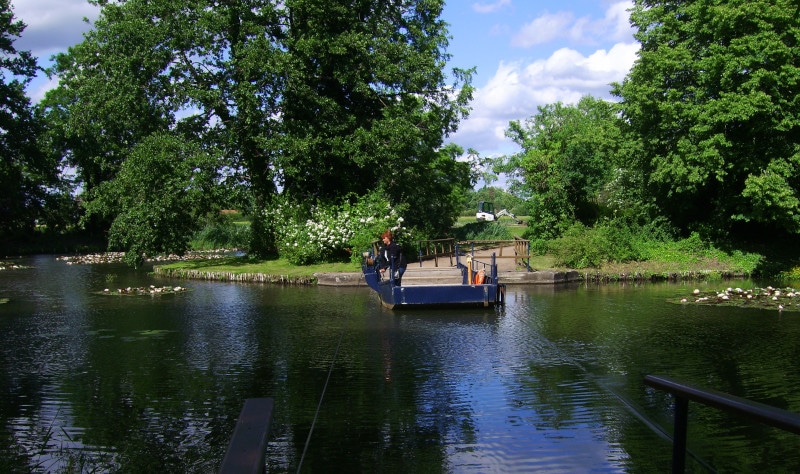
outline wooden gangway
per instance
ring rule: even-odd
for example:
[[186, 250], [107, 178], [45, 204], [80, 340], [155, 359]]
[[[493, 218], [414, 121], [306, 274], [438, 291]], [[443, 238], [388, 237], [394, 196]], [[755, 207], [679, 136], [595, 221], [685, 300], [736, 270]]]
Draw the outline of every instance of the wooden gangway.
[[402, 277], [402, 285], [407, 286], [440, 285], [450, 284], [455, 285], [462, 284], [464, 277], [462, 271], [457, 267], [417, 267], [413, 265], [409, 265]]

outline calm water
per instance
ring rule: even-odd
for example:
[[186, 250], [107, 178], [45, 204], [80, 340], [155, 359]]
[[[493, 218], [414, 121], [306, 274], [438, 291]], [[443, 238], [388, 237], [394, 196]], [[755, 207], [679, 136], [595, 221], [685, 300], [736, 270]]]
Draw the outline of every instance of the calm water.
[[[509, 286], [504, 309], [392, 312], [383, 309], [368, 288], [283, 287], [167, 280], [112, 264], [89, 266], [69, 265], [47, 256], [21, 261], [31, 268], [0, 271], [0, 297], [11, 301], [0, 305], [0, 424], [0, 472], [116, 471], [125, 472], [216, 472], [244, 399], [252, 397], [274, 397], [276, 409], [268, 449], [268, 472], [621, 472], [667, 472], [670, 464], [671, 398], [642, 385], [644, 374], [660, 374], [800, 412], [800, 313], [673, 305], [666, 299], [689, 294], [696, 285], [711, 290], [731, 283], [667, 284], [551, 287]], [[800, 438], [690, 404], [689, 469], [694, 472], [800, 472]], [[105, 296], [102, 289], [152, 285], [188, 286], [188, 293], [158, 296]], [[755, 283], [736, 281], [732, 286], [753, 287]]]

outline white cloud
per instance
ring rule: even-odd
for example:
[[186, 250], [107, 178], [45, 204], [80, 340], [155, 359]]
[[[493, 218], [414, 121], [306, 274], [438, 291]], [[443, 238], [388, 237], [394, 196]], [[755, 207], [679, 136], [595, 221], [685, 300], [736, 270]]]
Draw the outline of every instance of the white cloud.
[[547, 58], [528, 63], [522, 61], [500, 62], [494, 75], [485, 86], [476, 90], [472, 104], [473, 109], [468, 119], [462, 123], [458, 132], [450, 139], [465, 148], [473, 148], [485, 155], [507, 154], [515, 152], [515, 146], [504, 134], [511, 120], [523, 120], [535, 114], [538, 106], [560, 102], [571, 104], [577, 103], [582, 96], [587, 95], [610, 99], [610, 83], [622, 80], [628, 72], [634, 61], [639, 47], [638, 43], [616, 43], [610, 50], [598, 50], [587, 56], [568, 48], [558, 49]]
[[614, 4], [607, 10], [604, 23], [609, 26], [609, 31], [611, 31], [611, 40], [618, 41], [626, 40], [630, 38], [633, 32], [630, 22], [630, 13], [628, 10], [633, 7], [633, 3], [629, 1], [625, 1]]
[[474, 3], [472, 6], [473, 10], [479, 13], [491, 13], [496, 11], [500, 9], [505, 6], [511, 6], [511, 0], [497, 0], [490, 3]]
[[12, 9], [16, 18], [23, 21], [27, 26], [22, 35], [15, 43], [15, 47], [19, 50], [27, 50], [42, 60], [47, 60], [52, 55], [82, 41], [82, 34], [90, 29], [90, 25], [81, 20], [86, 17], [91, 21], [96, 19], [99, 9], [84, 0], [12, 0]]
[[613, 4], [607, 9], [603, 18], [594, 19], [587, 16], [575, 19], [571, 12], [546, 13], [521, 27], [517, 34], [512, 37], [511, 46], [526, 48], [560, 39], [566, 39], [575, 44], [594, 44], [618, 41], [625, 41], [631, 37], [632, 31], [629, 22], [629, 14], [627, 10], [632, 7], [632, 2], [624, 1]]
[[517, 34], [512, 37], [511, 44], [514, 46], [526, 48], [532, 46], [549, 42], [557, 38], [564, 36], [569, 24], [573, 21], [573, 15], [568, 12], [560, 12], [555, 14], [545, 14], [526, 24], [522, 28]]

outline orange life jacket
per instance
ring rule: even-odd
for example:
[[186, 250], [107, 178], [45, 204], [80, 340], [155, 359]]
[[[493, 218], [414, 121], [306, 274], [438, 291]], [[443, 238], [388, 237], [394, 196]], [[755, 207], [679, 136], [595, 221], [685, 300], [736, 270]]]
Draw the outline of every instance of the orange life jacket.
[[485, 280], [485, 270], [481, 270], [476, 273], [474, 280], [474, 284], [483, 284]]

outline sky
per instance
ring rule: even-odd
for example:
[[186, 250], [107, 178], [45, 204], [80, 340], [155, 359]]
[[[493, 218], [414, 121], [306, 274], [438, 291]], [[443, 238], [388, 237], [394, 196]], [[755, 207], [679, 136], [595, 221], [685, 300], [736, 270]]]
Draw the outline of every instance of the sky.
[[[518, 147], [504, 135], [510, 121], [526, 119], [536, 114], [538, 106], [560, 102], [574, 105], [584, 94], [611, 100], [609, 83], [623, 80], [636, 58], [638, 43], [634, 40], [627, 10], [633, 5], [631, 0], [447, 0], [442, 19], [448, 23], [451, 37], [447, 52], [452, 56], [448, 67], [477, 68], [472, 84], [476, 87], [470, 115], [446, 141], [456, 143], [466, 150], [472, 148], [482, 156], [492, 157], [519, 152]], [[30, 50], [42, 66], [47, 66], [52, 55], [80, 42], [83, 33], [91, 28], [91, 21], [97, 17], [98, 9], [84, 0], [12, 0], [12, 7], [16, 17], [28, 25], [15, 44], [17, 50]], [[42, 77], [36, 79], [28, 89], [32, 100], [36, 103], [53, 84]]]

